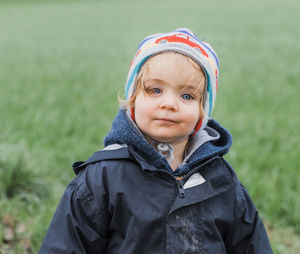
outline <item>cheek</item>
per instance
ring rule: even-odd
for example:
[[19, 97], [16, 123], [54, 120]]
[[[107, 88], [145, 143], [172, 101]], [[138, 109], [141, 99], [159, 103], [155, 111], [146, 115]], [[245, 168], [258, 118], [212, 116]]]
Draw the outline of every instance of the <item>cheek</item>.
[[147, 129], [148, 131], [151, 125], [151, 120], [150, 122], [151, 117], [148, 111], [143, 109], [145, 108], [143, 107], [137, 107], [135, 110], [135, 122], [139, 129], [143, 132], [147, 133]]
[[195, 114], [192, 116], [191, 116], [190, 120], [191, 118], [191, 125], [193, 125], [195, 127], [199, 121], [200, 119], [200, 117], [198, 113], [197, 115]]
[[143, 108], [139, 107], [135, 107], [135, 108], [134, 112], [135, 120], [137, 123], [138, 125], [145, 117], [145, 110], [144, 112]]
[[186, 119], [189, 123], [191, 125], [194, 127], [196, 126], [200, 119], [200, 111], [199, 109], [195, 107], [192, 111], [190, 108], [190, 110], [186, 112], [185, 117]]
[[137, 96], [137, 97], [134, 104], [134, 112], [135, 120], [137, 124], [141, 123], [147, 120], [149, 113], [148, 106], [147, 108], [147, 103], [145, 103], [145, 99], [144, 96]]

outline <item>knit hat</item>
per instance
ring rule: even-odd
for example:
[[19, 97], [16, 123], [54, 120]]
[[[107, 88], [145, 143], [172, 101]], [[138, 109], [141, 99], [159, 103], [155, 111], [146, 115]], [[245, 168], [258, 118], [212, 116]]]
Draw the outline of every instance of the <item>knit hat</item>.
[[138, 45], [138, 50], [131, 63], [127, 79], [125, 90], [125, 96], [127, 100], [131, 98], [135, 90], [137, 76], [142, 66], [150, 57], [163, 52], [176, 52], [188, 56], [200, 65], [206, 77], [206, 86], [203, 103], [204, 115], [199, 121], [195, 129], [194, 135], [198, 131], [206, 126], [208, 119], [211, 115], [213, 108], [218, 86], [219, 68], [219, 64], [217, 56], [214, 50], [208, 43], [201, 40], [191, 31], [185, 28], [181, 28], [169, 33], [161, 33], [148, 36]]

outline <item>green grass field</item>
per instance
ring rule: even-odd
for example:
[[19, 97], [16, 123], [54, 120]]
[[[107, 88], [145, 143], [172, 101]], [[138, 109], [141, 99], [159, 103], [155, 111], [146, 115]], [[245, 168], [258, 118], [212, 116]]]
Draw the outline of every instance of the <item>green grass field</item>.
[[275, 253], [293, 254], [300, 253], [300, 175], [299, 171], [300, 159], [299, 113], [300, 75], [299, 69], [300, 51], [299, 14], [300, 2], [291, 0], [217, 1], [188, 0], [184, 1], [164, 0], [141, 1], [136, 0], [62, 1], [0, 1], [0, 227], [0, 253], [36, 253], [64, 189], [73, 176], [71, 165], [74, 161], [85, 159], [95, 151], [102, 148], [102, 142], [118, 109], [117, 94], [124, 85], [130, 62], [140, 40], [150, 33], [165, 32], [180, 27], [189, 27], [201, 38], [211, 43], [220, 57], [221, 73], [219, 91], [213, 116], [232, 133], [234, 141], [232, 149], [226, 158], [232, 164], [241, 180], [248, 189], [269, 230], [271, 242]]

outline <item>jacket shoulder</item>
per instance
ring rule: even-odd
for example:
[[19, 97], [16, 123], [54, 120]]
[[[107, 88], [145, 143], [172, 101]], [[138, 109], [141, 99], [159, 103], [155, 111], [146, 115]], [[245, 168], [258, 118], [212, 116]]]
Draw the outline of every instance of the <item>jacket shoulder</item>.
[[133, 158], [127, 146], [128, 145], [124, 145], [114, 144], [103, 148], [105, 149], [96, 152], [85, 161], [80, 161], [73, 163], [72, 167], [76, 175], [83, 169], [87, 166], [101, 161], [110, 160], [111, 160], [132, 159], [134, 159]]
[[200, 171], [199, 171], [204, 178], [210, 181], [211, 185], [215, 188], [213, 189], [218, 189], [226, 186], [227, 188], [231, 187], [236, 184], [239, 184], [239, 181], [233, 169], [230, 165], [223, 157], [217, 156], [207, 161]]
[[[239, 217], [242, 216], [244, 212], [248, 209], [253, 210], [255, 213], [256, 209], [252, 200], [246, 188], [240, 181], [234, 170], [231, 166], [226, 160], [222, 158], [221, 163], [221, 164], [224, 170], [226, 168], [227, 173], [224, 175], [227, 175], [227, 179], [228, 179], [228, 175], [230, 175], [233, 183], [234, 188], [233, 189], [235, 198], [234, 211], [235, 216]], [[220, 178], [217, 177], [215, 180], [217, 179], [216, 183], [217, 182], [221, 181], [222, 182]]]

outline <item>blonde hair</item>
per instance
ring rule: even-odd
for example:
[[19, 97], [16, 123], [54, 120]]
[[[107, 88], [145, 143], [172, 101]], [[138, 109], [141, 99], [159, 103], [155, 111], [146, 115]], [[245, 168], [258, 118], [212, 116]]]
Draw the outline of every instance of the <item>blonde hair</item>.
[[[142, 66], [136, 78], [134, 86], [134, 91], [132, 96], [128, 100], [121, 98], [118, 94], [118, 97], [120, 104], [122, 108], [131, 107], [129, 108], [134, 108], [134, 106], [137, 94], [142, 91], [142, 92], [146, 92], [144, 78], [147, 72], [148, 67], [150, 63], [149, 62], [149, 58]], [[201, 93], [200, 94], [200, 99], [199, 103], [200, 107], [200, 118], [204, 116], [204, 111], [203, 104], [206, 85], [206, 80], [204, 72], [198, 63], [197, 63], [191, 58], [185, 55], [175, 52], [163, 52], [159, 54], [171, 53], [180, 55], [186, 58], [191, 64], [195, 71], [194, 75], [196, 75], [198, 71], [202, 73], [203, 77], [199, 83], [197, 87], [197, 92]]]

